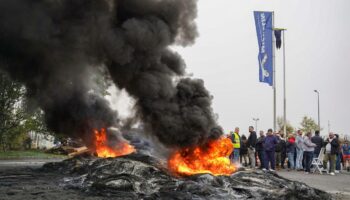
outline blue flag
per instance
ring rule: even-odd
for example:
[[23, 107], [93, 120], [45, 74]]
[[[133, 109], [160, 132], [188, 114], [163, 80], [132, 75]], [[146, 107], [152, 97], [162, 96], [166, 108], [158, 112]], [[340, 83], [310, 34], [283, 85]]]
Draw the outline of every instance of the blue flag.
[[258, 56], [259, 64], [259, 78], [260, 82], [268, 83], [271, 86], [273, 86], [273, 39], [272, 41], [273, 35], [272, 12], [266, 12], [254, 11], [254, 15], [256, 27], [258, 41], [259, 47], [259, 52]]

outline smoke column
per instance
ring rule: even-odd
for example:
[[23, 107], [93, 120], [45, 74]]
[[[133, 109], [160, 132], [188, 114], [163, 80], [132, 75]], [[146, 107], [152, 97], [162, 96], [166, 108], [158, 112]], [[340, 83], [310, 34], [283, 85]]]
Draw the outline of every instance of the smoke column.
[[36, 0], [1, 0], [0, 5], [0, 69], [8, 73], [12, 78], [25, 84], [29, 99], [44, 110], [46, 123], [52, 131], [80, 137], [89, 137], [92, 128], [109, 127], [118, 123], [118, 116], [103, 97], [95, 91], [94, 75], [105, 71], [119, 89], [125, 89], [136, 101], [136, 114], [144, 122], [146, 131], [155, 135], [160, 142], [170, 147], [181, 147], [202, 144], [211, 138], [216, 139], [222, 134], [216, 123], [211, 106], [212, 97], [205, 88], [202, 80], [185, 78], [185, 64], [179, 55], [168, 47], [173, 44], [186, 46], [194, 43], [197, 33], [194, 20], [196, 16], [196, 0]]

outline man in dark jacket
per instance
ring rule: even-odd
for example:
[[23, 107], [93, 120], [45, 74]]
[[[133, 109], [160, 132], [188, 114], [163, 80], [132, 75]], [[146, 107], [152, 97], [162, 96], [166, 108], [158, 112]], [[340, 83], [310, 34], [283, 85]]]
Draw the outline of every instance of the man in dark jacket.
[[265, 168], [264, 165], [264, 150], [263, 146], [264, 144], [265, 136], [263, 131], [261, 131], [259, 132], [260, 136], [257, 141], [256, 146], [256, 152], [257, 152], [260, 163], [259, 169], [261, 169]]
[[317, 158], [319, 156], [321, 148], [322, 148], [323, 144], [323, 140], [320, 136], [320, 134], [319, 130], [316, 130], [315, 132], [315, 136], [312, 137], [311, 140], [312, 143], [316, 144], [316, 146], [314, 152], [314, 158]]
[[329, 136], [324, 143], [325, 149], [325, 153], [323, 161], [323, 166], [325, 170], [327, 170], [327, 166], [328, 160], [330, 163], [330, 175], [335, 175], [335, 166], [336, 154], [338, 153], [338, 149], [339, 145], [338, 141], [333, 132], [329, 133]]
[[275, 148], [278, 142], [278, 140], [273, 134], [273, 133], [272, 129], [269, 129], [265, 138], [264, 147], [264, 162], [265, 160], [264, 167], [265, 167], [263, 170], [269, 169], [269, 164], [271, 164], [270, 172], [271, 171], [275, 171]]
[[278, 143], [276, 144], [275, 151], [275, 155], [276, 167], [278, 171], [280, 168], [281, 159], [282, 145], [282, 141], [281, 137], [279, 133], [276, 133], [275, 136], [278, 139]]
[[255, 133], [254, 128], [253, 126], [249, 126], [249, 130], [250, 134], [248, 138], [247, 145], [248, 149], [248, 153], [251, 166], [251, 168], [253, 168], [254, 170], [256, 162], [255, 157], [255, 150], [257, 138], [256, 131]]
[[282, 132], [280, 141], [281, 149], [281, 168], [284, 169], [285, 169], [285, 161], [287, 156], [286, 147], [286, 142], [284, 138], [284, 134]]

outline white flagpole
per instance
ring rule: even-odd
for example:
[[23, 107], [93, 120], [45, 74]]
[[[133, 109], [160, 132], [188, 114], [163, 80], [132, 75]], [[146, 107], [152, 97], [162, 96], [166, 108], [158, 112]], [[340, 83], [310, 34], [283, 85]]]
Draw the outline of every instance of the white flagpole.
[[283, 36], [283, 76], [284, 92], [284, 134], [286, 138], [287, 136], [286, 127], [287, 123], [286, 116], [286, 67], [285, 50], [285, 35], [286, 29], [284, 29], [282, 30]]
[[[273, 77], [273, 128], [275, 132], [276, 130], [276, 83], [275, 62], [275, 42], [274, 31], [272, 31], [273, 45]], [[275, 29], [274, 24], [274, 12], [272, 12], [272, 30], [274, 30]]]

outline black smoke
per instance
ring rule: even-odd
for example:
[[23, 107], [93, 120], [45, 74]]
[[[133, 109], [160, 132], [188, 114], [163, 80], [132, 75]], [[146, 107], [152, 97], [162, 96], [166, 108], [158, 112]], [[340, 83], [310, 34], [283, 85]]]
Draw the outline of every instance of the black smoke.
[[117, 113], [111, 109], [107, 101], [94, 89], [96, 85], [92, 76], [106, 70], [108, 75], [120, 89], [125, 89], [136, 101], [136, 112], [143, 122], [147, 131], [153, 133], [164, 145], [178, 147], [204, 143], [211, 138], [216, 138], [220, 136], [211, 107], [212, 98], [201, 80], [182, 77], [186, 75], [184, 62], [179, 55], [170, 49], [170, 45], [192, 45], [197, 35], [195, 23], [197, 0], [0, 0], [0, 69], [8, 73], [12, 78], [25, 84], [28, 91], [28, 98], [44, 110], [47, 124], [52, 131], [80, 137], [89, 137], [93, 128], [110, 127], [118, 123]]

